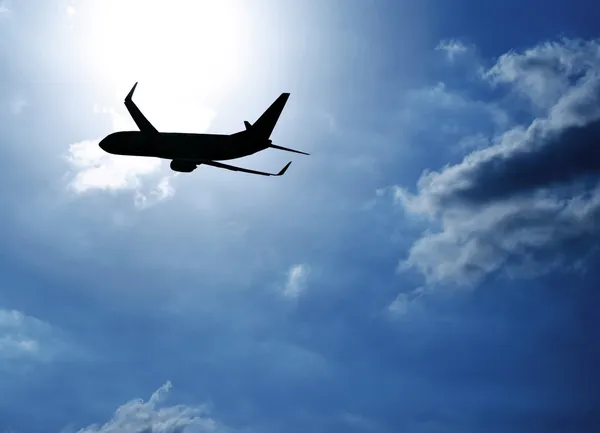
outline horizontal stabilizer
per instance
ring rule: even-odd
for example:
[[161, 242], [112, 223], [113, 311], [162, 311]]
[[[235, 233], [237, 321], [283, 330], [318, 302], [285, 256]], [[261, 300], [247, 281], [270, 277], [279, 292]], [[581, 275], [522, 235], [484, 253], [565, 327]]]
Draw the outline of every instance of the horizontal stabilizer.
[[286, 164], [280, 171], [279, 173], [271, 173], [247, 169], [235, 166], [214, 161], [203, 160], [197, 162], [199, 163], [229, 170], [242, 172], [266, 176], [282, 176], [287, 170], [291, 163], [291, 161]]
[[282, 150], [297, 153], [305, 155], [311, 155], [308, 153], [304, 152], [288, 148], [272, 144], [271, 144], [268, 146], [275, 149]]

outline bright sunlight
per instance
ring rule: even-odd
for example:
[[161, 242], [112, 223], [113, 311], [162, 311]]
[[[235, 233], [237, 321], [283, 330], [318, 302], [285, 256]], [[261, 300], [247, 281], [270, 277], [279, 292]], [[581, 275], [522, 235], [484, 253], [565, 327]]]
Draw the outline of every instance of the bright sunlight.
[[93, 73], [105, 82], [110, 81], [118, 92], [127, 92], [135, 80], [143, 83], [145, 89], [155, 89], [159, 89], [171, 95], [184, 90], [200, 95], [212, 95], [221, 93], [242, 77], [247, 66], [251, 41], [244, 8], [232, 0], [172, 0], [168, 2], [152, 0], [103, 0], [86, 5], [93, 16], [92, 27], [85, 29], [87, 43], [85, 48], [89, 55], [87, 66], [94, 69]]

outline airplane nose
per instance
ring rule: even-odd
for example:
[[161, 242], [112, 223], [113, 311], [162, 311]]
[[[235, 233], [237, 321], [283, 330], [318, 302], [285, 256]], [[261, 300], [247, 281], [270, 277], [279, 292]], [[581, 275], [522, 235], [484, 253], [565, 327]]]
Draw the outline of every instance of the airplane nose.
[[106, 152], [108, 152], [106, 139], [102, 139], [104, 140], [101, 140], [99, 144], [98, 144], [100, 148]]

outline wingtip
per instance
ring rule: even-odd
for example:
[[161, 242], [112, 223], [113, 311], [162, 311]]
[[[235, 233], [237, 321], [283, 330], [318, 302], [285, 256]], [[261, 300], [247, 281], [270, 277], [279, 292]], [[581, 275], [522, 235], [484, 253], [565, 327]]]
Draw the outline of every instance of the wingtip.
[[287, 170], [291, 164], [293, 162], [291, 161], [287, 163], [278, 174], [278, 176], [282, 176]]
[[127, 102], [127, 100], [131, 100], [134, 92], [138, 84], [138, 82], [135, 82], [135, 83], [128, 94], [125, 99]]

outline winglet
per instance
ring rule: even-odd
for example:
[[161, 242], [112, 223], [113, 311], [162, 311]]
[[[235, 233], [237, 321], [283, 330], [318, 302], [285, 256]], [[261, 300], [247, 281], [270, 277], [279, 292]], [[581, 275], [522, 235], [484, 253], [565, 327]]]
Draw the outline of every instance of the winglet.
[[142, 113], [133, 101], [132, 96], [137, 86], [138, 82], [136, 82], [130, 91], [125, 98], [124, 102], [126, 107], [132, 118], [142, 133], [153, 135], [160, 133], [156, 129], [147, 119]]
[[285, 165], [277, 175], [277, 176], [281, 176], [286, 172], [288, 168], [291, 164], [292, 161], [289, 162]]
[[138, 82], [136, 82], [133, 86], [129, 93], [128, 94], [125, 99], [125, 101], [130, 101], [132, 98], [134, 92], [138, 84]]

